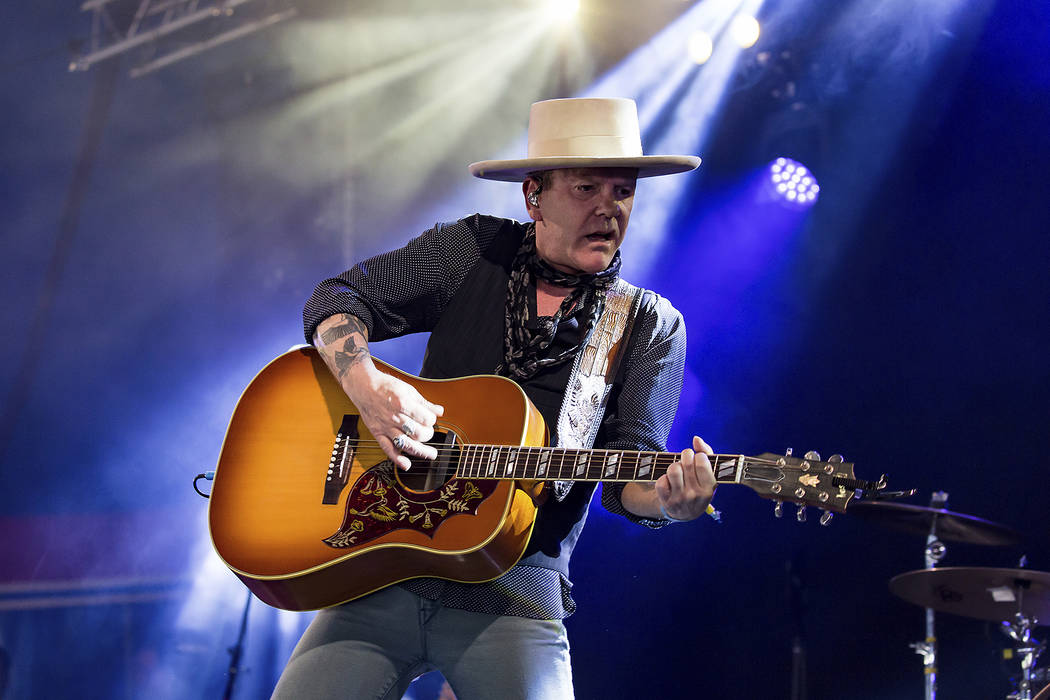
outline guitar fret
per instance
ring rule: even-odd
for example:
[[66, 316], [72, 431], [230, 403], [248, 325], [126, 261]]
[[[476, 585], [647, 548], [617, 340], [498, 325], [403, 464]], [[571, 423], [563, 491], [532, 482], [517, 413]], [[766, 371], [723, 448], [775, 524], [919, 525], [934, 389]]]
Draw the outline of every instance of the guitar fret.
[[612, 453], [607, 455], [605, 462], [605, 469], [604, 476], [607, 478], [612, 476], [616, 472], [620, 457], [619, 453]]
[[643, 455], [639, 453], [637, 472], [637, 477], [647, 477], [651, 470], [653, 458], [653, 454], [647, 454]]
[[551, 450], [543, 449], [540, 453], [536, 471], [536, 476], [541, 477], [546, 473], [550, 458]]
[[505, 476], [510, 477], [512, 474], [516, 461], [518, 453], [518, 450], [509, 447], [507, 451], [506, 463], [504, 469]]
[[721, 462], [716, 458], [714, 469], [716, 480], [724, 480], [735, 481], [739, 480], [738, 473], [738, 466], [743, 467], [743, 457], [739, 455], [733, 456], [726, 456], [726, 460]]
[[576, 467], [574, 472], [575, 476], [579, 476], [583, 474], [589, 463], [589, 453], [585, 451], [580, 451], [576, 460]]
[[478, 457], [478, 448], [475, 446], [471, 446], [470, 449], [468, 467], [470, 477], [478, 477], [478, 467], [477, 463]]
[[486, 476], [491, 477], [495, 475], [501, 448], [497, 446], [495, 447], [489, 447], [490, 455], [486, 472]]

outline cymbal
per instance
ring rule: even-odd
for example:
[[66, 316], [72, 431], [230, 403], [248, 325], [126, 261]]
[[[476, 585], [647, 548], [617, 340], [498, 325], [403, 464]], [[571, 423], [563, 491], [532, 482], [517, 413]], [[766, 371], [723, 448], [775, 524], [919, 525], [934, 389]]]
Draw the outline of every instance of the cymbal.
[[975, 517], [947, 510], [909, 504], [876, 501], [872, 502], [861, 501], [851, 504], [848, 508], [847, 513], [871, 520], [892, 529], [928, 536], [932, 525], [936, 522], [936, 534], [942, 540], [997, 546], [1016, 545], [1021, 539], [1021, 535], [1007, 526]]
[[923, 607], [967, 617], [996, 621], [1012, 621], [1019, 611], [1040, 624], [1050, 624], [1050, 573], [1021, 569], [1008, 569], [973, 567], [947, 567], [913, 571], [898, 575], [889, 581], [890, 592], [907, 601]]

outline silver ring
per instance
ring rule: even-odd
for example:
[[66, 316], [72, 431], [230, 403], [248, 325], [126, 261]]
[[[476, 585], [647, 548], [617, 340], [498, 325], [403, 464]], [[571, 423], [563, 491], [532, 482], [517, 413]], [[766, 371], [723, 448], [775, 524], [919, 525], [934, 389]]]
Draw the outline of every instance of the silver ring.
[[392, 441], [393, 445], [397, 450], [402, 451], [404, 450], [405, 444], [407, 439], [406, 435], [402, 434], [395, 437]]
[[407, 420], [401, 427], [406, 436], [410, 437], [414, 437], [414, 431]]

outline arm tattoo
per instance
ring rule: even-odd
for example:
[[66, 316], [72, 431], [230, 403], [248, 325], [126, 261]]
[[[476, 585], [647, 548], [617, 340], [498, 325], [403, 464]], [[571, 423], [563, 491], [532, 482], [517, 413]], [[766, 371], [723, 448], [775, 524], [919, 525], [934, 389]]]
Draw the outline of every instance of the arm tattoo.
[[335, 351], [333, 358], [340, 377], [341, 377], [356, 364], [369, 355], [367, 344], [360, 344], [352, 337], [347, 339], [342, 350]]
[[369, 355], [367, 339], [367, 329], [358, 318], [348, 315], [344, 321], [327, 329], [319, 335], [321, 340], [324, 344], [330, 344], [345, 338], [341, 349], [334, 350], [332, 355], [337, 373], [340, 378], [356, 364]]
[[355, 317], [349, 317], [342, 323], [332, 327], [324, 331], [321, 335], [321, 340], [326, 344], [332, 343], [353, 333], [359, 333], [363, 336], [366, 330], [364, 325], [360, 320]]

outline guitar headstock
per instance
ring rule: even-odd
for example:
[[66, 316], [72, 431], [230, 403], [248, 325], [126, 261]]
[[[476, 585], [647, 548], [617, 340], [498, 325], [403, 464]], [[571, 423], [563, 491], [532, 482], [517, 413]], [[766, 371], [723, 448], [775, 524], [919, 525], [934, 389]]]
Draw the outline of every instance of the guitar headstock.
[[843, 513], [859, 491], [876, 490], [885, 486], [884, 482], [873, 483], [855, 479], [852, 463], [845, 462], [841, 455], [834, 455], [824, 462], [816, 452], [809, 452], [801, 458], [791, 456], [790, 449], [786, 455], [764, 453], [755, 457], [744, 457], [737, 479], [738, 483], [748, 486], [761, 496], [776, 501], [775, 514], [780, 518], [782, 502], [792, 502], [798, 506], [797, 519], [804, 522], [806, 506], [815, 506], [825, 511], [820, 518], [821, 524], [827, 524], [833, 513]]

